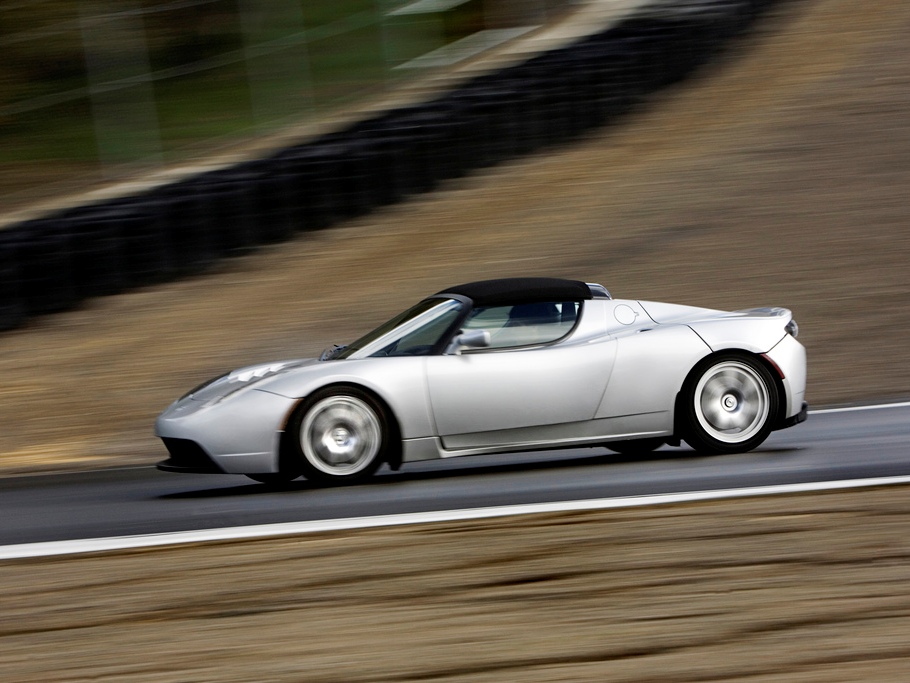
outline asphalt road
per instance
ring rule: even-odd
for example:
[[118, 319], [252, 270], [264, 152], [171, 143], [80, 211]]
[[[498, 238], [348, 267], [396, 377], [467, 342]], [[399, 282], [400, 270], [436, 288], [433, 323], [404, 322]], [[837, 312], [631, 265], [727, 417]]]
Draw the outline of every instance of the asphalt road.
[[168, 474], [148, 466], [79, 473], [16, 477], [0, 480], [0, 545], [166, 532], [282, 522], [304, 521], [504, 505], [682, 492], [874, 477], [910, 475], [910, 403], [884, 407], [813, 413], [805, 424], [774, 434], [761, 448], [748, 454], [714, 457], [699, 456], [686, 448], [663, 448], [648, 458], [631, 460], [602, 449], [584, 449], [466, 458], [409, 465], [396, 473], [383, 469], [369, 483], [341, 488], [317, 488], [303, 479], [278, 492], [240, 476]]

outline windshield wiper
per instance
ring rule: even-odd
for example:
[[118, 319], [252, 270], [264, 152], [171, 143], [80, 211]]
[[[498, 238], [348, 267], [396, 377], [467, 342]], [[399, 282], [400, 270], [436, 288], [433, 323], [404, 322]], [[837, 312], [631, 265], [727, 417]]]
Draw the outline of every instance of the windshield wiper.
[[340, 345], [336, 344], [331, 347], [325, 349], [321, 354], [319, 358], [320, 361], [325, 361], [335, 359], [343, 351], [347, 348], [347, 345]]

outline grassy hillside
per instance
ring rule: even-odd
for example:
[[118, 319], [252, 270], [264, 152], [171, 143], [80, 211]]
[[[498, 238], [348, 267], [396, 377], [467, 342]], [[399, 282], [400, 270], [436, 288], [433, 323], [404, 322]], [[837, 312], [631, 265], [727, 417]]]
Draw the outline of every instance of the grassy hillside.
[[910, 347], [904, 338], [910, 328], [906, 268], [910, 255], [906, 190], [910, 175], [909, 86], [908, 82], [910, 6], [900, 0], [872, 0], [861, 5], [843, 0], [806, 0], [770, 20], [734, 54], [624, 123], [550, 154], [525, 159], [449, 185], [441, 191], [321, 233], [314, 233], [221, 266], [219, 272], [88, 303], [83, 309], [41, 320], [0, 338], [0, 455], [6, 471], [156, 461], [164, 452], [150, 433], [155, 415], [189, 387], [224, 370], [265, 359], [312, 356], [331, 343], [349, 340], [426, 294], [453, 283], [489, 277], [527, 274], [558, 275], [602, 282], [617, 295], [725, 308], [781, 304], [794, 309], [810, 359], [808, 400], [816, 405], [910, 394]]

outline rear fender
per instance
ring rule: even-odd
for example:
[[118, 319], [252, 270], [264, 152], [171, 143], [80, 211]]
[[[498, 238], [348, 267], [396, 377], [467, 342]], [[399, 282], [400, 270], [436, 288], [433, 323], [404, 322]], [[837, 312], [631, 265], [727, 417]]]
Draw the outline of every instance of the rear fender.
[[720, 314], [716, 317], [700, 320], [694, 320], [688, 323], [692, 330], [697, 333], [714, 352], [741, 349], [756, 354], [767, 353], [787, 335], [786, 326], [792, 319], [792, 312], [785, 308], [760, 308]]
[[618, 349], [613, 371], [602, 402], [595, 417], [602, 418], [648, 414], [653, 416], [654, 424], [665, 430], [670, 430], [673, 420], [674, 398], [679, 391], [690, 369], [711, 352], [703, 340], [685, 325], [659, 326], [617, 339]]
[[778, 403], [778, 411], [774, 420], [775, 430], [784, 427], [788, 416], [789, 393], [786, 386], [782, 370], [771, 358], [764, 354], [747, 351], [741, 347], [737, 348], [732, 347], [708, 355], [692, 368], [675, 399], [673, 435], [675, 440], [685, 439], [684, 402], [688, 389], [705, 367], [715, 359], [723, 356], [729, 351], [739, 351], [751, 356], [768, 370], [775, 383], [775, 387], [779, 398]]

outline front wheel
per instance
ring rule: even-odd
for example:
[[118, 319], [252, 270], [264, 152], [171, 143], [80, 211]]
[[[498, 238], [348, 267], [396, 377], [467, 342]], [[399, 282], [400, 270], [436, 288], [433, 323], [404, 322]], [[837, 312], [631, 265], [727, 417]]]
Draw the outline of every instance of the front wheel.
[[304, 402], [291, 418], [287, 432], [304, 473], [308, 479], [328, 483], [348, 483], [366, 478], [375, 472], [384, 459], [389, 445], [389, 422], [384, 409], [371, 395], [354, 387], [324, 389], [317, 392]]
[[682, 416], [685, 432], [684, 438], [695, 450], [710, 453], [732, 453], [749, 451], [761, 444], [772, 431], [773, 423], [778, 411], [779, 397], [776, 383], [767, 368], [754, 357], [744, 353], [727, 353], [709, 358], [695, 369], [684, 387]]

